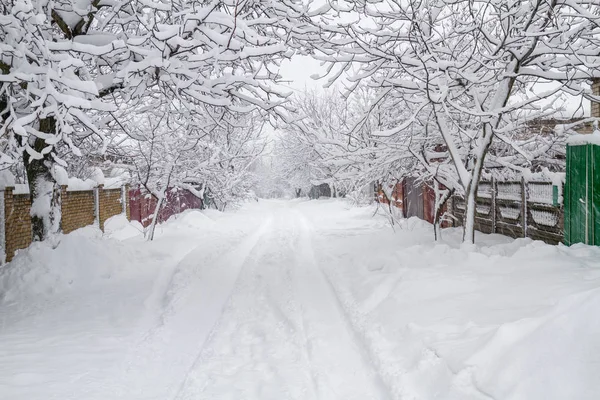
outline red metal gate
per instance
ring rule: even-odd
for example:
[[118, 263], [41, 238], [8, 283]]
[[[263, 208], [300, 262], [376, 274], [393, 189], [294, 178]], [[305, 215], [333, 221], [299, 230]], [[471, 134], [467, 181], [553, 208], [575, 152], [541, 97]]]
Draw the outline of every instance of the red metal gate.
[[[202, 208], [202, 200], [187, 190], [176, 188], [169, 188], [166, 193], [166, 197], [160, 210], [158, 216], [158, 223], [163, 222], [167, 220], [172, 216], [180, 213], [188, 209], [198, 209]], [[139, 221], [145, 228], [150, 224], [158, 201], [148, 192], [140, 188], [129, 190], [130, 210], [131, 220]]]

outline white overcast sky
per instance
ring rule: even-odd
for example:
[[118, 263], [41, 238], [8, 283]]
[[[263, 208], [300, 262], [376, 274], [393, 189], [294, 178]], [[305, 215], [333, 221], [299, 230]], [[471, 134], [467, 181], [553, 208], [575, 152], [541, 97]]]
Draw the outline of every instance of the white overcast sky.
[[311, 75], [323, 73], [324, 68], [320, 66], [320, 61], [315, 60], [309, 56], [302, 56], [296, 55], [290, 60], [283, 61], [280, 70], [283, 79], [290, 82], [283, 85], [284, 86], [294, 90], [304, 90], [305, 88], [312, 89], [321, 88], [326, 81], [326, 79], [322, 79], [317, 81], [311, 79]]

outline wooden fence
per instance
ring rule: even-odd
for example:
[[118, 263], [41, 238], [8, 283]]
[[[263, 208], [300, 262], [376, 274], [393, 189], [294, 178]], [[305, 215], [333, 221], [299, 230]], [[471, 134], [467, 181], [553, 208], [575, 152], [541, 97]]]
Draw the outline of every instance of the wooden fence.
[[[559, 189], [550, 182], [500, 181], [483, 181], [479, 184], [476, 209], [475, 229], [485, 233], [497, 233], [509, 236], [514, 238], [527, 237], [553, 244], [562, 243], [564, 235], [564, 213], [558, 197]], [[450, 201], [449, 212], [453, 216], [454, 226], [462, 225], [465, 209], [465, 200], [460, 196], [455, 196]]]

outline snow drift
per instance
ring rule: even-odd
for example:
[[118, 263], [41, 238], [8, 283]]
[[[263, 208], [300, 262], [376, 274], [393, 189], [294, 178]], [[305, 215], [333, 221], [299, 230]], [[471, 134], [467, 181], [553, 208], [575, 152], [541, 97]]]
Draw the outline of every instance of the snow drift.
[[[138, 227], [117, 216], [108, 222], [105, 236], [92, 226], [60, 237], [56, 246], [48, 242], [33, 244], [0, 270], [0, 394], [14, 400], [40, 400], [49, 398], [122, 399], [207, 398], [229, 398], [245, 389], [249, 399], [264, 399], [265, 382], [294, 388], [295, 398], [307, 399], [319, 394], [333, 400], [341, 393], [361, 393], [366, 387], [351, 389], [364, 378], [345, 379], [361, 361], [379, 387], [373, 398], [471, 400], [493, 399], [526, 400], [597, 399], [600, 392], [600, 321], [600, 249], [584, 245], [552, 246], [526, 239], [513, 240], [499, 235], [480, 235], [477, 246], [460, 245], [461, 230], [446, 229], [440, 242], [432, 241], [432, 226], [417, 219], [404, 220], [392, 230], [383, 215], [372, 218], [373, 207], [351, 207], [340, 201], [259, 202], [232, 213], [189, 211], [159, 226], [155, 242], [145, 242]], [[319, 384], [306, 393], [298, 388], [311, 377]], [[286, 397], [272, 385], [267, 385], [270, 398]], [[328, 364], [326, 375], [315, 374]], [[247, 371], [241, 381], [235, 371]]]

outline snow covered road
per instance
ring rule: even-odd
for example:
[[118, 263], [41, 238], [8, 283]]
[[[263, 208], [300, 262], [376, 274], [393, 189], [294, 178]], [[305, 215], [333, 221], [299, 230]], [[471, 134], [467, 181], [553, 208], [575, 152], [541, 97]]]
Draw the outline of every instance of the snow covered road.
[[312, 249], [310, 225], [304, 216], [285, 202], [272, 210], [272, 228], [262, 236], [243, 266], [228, 303], [211, 336], [192, 367], [175, 398], [185, 399], [212, 398], [235, 399], [388, 399], [385, 387], [352, 330], [338, 300], [321, 271]]
[[16, 257], [0, 274], [0, 400], [72, 400], [303, 399], [309, 400], [428, 399], [468, 400], [493, 399], [595, 399], [600, 391], [597, 379], [600, 349], [600, 323], [587, 317], [600, 309], [600, 250], [585, 246], [565, 248], [495, 236], [480, 236], [477, 250], [461, 248], [457, 229], [446, 231], [443, 243], [433, 243], [429, 226], [417, 220], [404, 221], [394, 234], [382, 217], [372, 217], [373, 207], [353, 208], [340, 201], [260, 201], [234, 213], [189, 212], [161, 226], [153, 243], [145, 242], [134, 228], [123, 221], [113, 221], [109, 241], [91, 228], [62, 237], [58, 248], [39, 243]]

